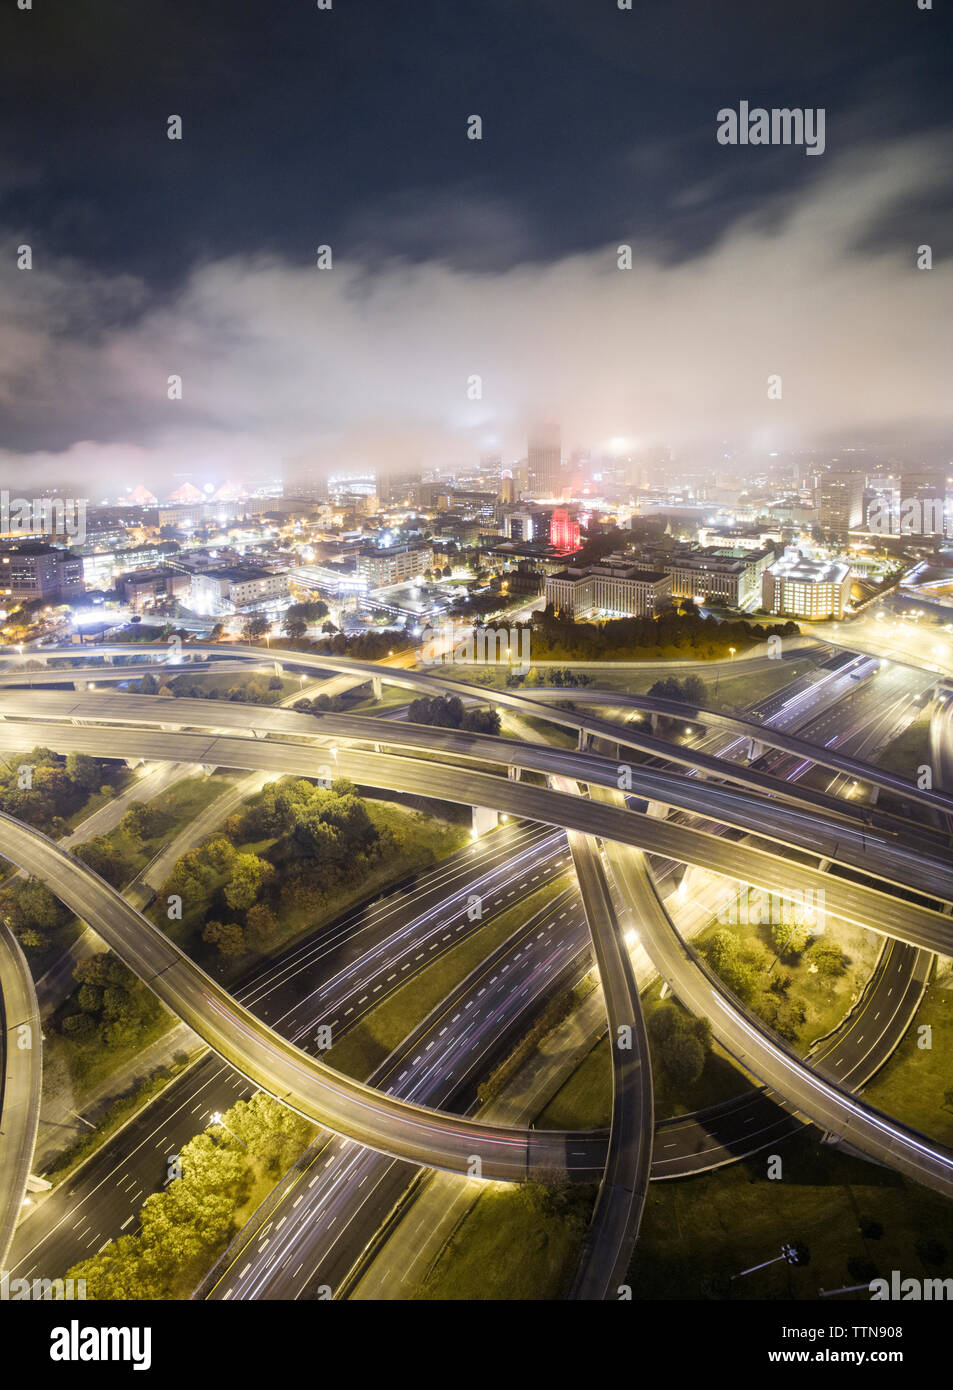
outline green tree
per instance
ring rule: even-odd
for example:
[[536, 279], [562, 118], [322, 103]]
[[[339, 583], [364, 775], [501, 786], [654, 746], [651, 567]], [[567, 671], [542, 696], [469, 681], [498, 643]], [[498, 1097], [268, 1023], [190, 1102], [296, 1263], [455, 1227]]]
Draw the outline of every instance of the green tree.
[[832, 941], [816, 940], [807, 953], [807, 960], [816, 967], [820, 974], [830, 977], [836, 977], [844, 974], [847, 968], [848, 960], [841, 948]]
[[737, 937], [727, 927], [716, 930], [703, 948], [703, 952], [708, 962], [726, 985], [744, 1002], [750, 1002], [757, 990], [758, 984], [757, 957], [752, 949], [742, 949]]
[[246, 917], [246, 927], [249, 940], [258, 948], [265, 946], [277, 934], [279, 923], [273, 911], [266, 904], [256, 903], [248, 909]]
[[232, 922], [224, 924], [217, 921], [208, 921], [202, 933], [203, 941], [217, 948], [223, 960], [237, 959], [246, 953], [247, 949], [244, 930], [240, 924]]
[[67, 755], [65, 768], [67, 779], [87, 793], [95, 791], [101, 783], [101, 769], [97, 760], [87, 755], [72, 752]]
[[96, 836], [91, 840], [74, 848], [74, 854], [113, 887], [120, 887], [131, 876], [132, 866], [127, 857], [119, 853], [114, 844], [104, 836]]
[[777, 952], [781, 955], [788, 957], [801, 955], [807, 946], [811, 938], [808, 929], [803, 923], [786, 922], [776, 922], [771, 925], [771, 937]]
[[207, 840], [201, 847], [200, 854], [210, 870], [217, 874], [229, 873], [234, 865], [236, 854], [235, 848], [227, 838], [219, 834]]
[[95, 1035], [97, 1030], [97, 1021], [90, 1013], [82, 1012], [64, 1017], [62, 1028], [65, 1035], [77, 1041], [86, 1041]]
[[164, 827], [168, 817], [155, 805], [145, 802], [134, 802], [120, 820], [120, 828], [133, 844], [141, 848], [144, 841], [151, 839], [158, 835]]
[[229, 871], [229, 880], [224, 889], [225, 900], [232, 909], [238, 911], [250, 908], [255, 901], [261, 886], [271, 867], [253, 853], [236, 853]]

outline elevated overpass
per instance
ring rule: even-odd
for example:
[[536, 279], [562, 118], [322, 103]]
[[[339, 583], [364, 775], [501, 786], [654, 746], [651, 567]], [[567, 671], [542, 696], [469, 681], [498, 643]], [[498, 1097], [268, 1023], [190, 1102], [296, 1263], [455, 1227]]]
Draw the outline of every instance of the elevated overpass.
[[[157, 995], [236, 1068], [307, 1117], [383, 1152], [449, 1171], [472, 1172], [474, 1155], [480, 1158], [483, 1176], [513, 1180], [562, 1166], [585, 1178], [599, 1172], [599, 1145], [577, 1135], [499, 1130], [395, 1102], [353, 1082], [294, 1049], [232, 1000], [108, 885], [37, 832], [3, 816], [7, 855], [39, 877], [99, 934]], [[609, 851], [611, 842], [697, 863], [777, 892], [828, 884], [827, 912], [902, 937], [917, 918], [922, 929], [950, 930], [947, 916], [893, 901], [886, 895], [690, 829], [548, 789], [432, 762], [339, 750], [339, 773], [362, 783], [470, 804], [477, 803], [603, 838]], [[818, 1077], [726, 999], [724, 988], [686, 951], [664, 913], [652, 912], [646, 886], [625, 888], [647, 924], [643, 941], [654, 961], [680, 997], [706, 1017], [720, 1016], [720, 1026], [752, 1072], [773, 1087], [782, 1069], [781, 1095], [822, 1128], [850, 1134], [852, 1144], [882, 1161], [893, 1162], [944, 1192], [953, 1193], [953, 1156]], [[147, 756], [314, 775], [314, 749], [276, 741], [130, 732], [122, 742]], [[69, 727], [70, 740], [88, 741], [84, 751], [115, 754], [115, 730]]]

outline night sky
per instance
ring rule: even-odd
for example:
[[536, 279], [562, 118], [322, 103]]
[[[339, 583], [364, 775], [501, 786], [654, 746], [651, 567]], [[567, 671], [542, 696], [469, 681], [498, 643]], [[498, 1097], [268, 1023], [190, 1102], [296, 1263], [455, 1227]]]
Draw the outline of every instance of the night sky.
[[[705, 463], [727, 436], [741, 450], [858, 436], [889, 441], [895, 450], [949, 453], [953, 90], [950, 17], [905, 3], [644, 3], [620, 12], [614, 0], [338, 1], [326, 12], [303, 0], [221, 3], [142, 0], [39, 0], [26, 12], [9, 2], [0, 18], [0, 68], [5, 108], [0, 150], [0, 459], [4, 473], [34, 472], [97, 487], [194, 472], [196, 479], [274, 474], [283, 456], [314, 453], [334, 465], [469, 463], [486, 447], [518, 451], [526, 422], [543, 411], [561, 418], [567, 447], [624, 435], [638, 446], [667, 439], [685, 459]], [[746, 99], [751, 105], [826, 108], [826, 153], [815, 159], [794, 147], [721, 147], [715, 140], [715, 112]], [[767, 373], [784, 374], [784, 403], [766, 404]], [[618, 243], [633, 245], [634, 270], [615, 269]], [[915, 270], [916, 247], [932, 244], [934, 270]], [[334, 270], [315, 270], [317, 245], [333, 246]], [[183, 375], [183, 400], [165, 399], [171, 372]], [[17, 270], [17, 246], [32, 245], [34, 270]], [[483, 117], [483, 141], [465, 138], [470, 113]], [[169, 114], [182, 115], [184, 139], [165, 138]], [[465, 380], [482, 375], [483, 401], [468, 401]]]

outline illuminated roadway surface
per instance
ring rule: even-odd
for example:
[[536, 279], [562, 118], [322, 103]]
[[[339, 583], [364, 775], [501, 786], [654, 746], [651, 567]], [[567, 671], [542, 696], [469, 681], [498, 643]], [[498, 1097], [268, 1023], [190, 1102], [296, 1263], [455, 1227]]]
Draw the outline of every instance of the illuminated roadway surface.
[[0, 922], [0, 1020], [2, 1024], [0, 1090], [0, 1268], [4, 1268], [31, 1168], [40, 1107], [42, 1068], [41, 1028], [36, 994], [31, 973], [19, 944], [7, 924]]
[[[619, 787], [619, 759], [358, 715], [303, 715], [287, 711], [255, 710], [253, 725], [246, 707], [223, 701], [176, 699], [172, 705], [158, 697], [101, 693], [78, 695], [66, 692], [0, 696], [0, 714], [11, 727], [0, 726], [0, 746], [15, 747], [23, 738], [15, 720], [28, 719], [41, 743], [63, 737], [63, 731], [41, 722], [42, 717], [183, 731], [205, 729], [250, 737], [266, 733], [293, 738], [340, 738], [359, 743], [459, 755], [546, 773], [564, 775], [612, 788]], [[953, 863], [927, 856], [921, 833], [913, 847], [905, 846], [896, 834], [884, 833], [857, 819], [858, 810], [829, 796], [825, 800], [837, 809], [829, 815], [667, 770], [626, 763], [630, 793], [648, 801], [688, 811], [862, 871], [875, 878], [920, 889], [925, 896], [953, 898]], [[124, 751], [132, 751], [124, 729]], [[76, 750], [85, 735], [76, 732]], [[789, 783], [778, 783], [790, 797]], [[856, 768], [868, 766], [851, 760]]]
[[[500, 779], [495, 779], [495, 785], [499, 791], [501, 785]], [[391, 730], [391, 734], [388, 740], [390, 742], [394, 742], [398, 741], [393, 738], [393, 730]], [[894, 1132], [895, 1130], [893, 1142], [896, 1142], [896, 1133], [899, 1132], [899, 1127], [894, 1127]], [[456, 799], [464, 799], [468, 801], [472, 799], [470, 796], [463, 798], [453, 798]], [[743, 878], [750, 877], [749, 875], [741, 874], [737, 876], [739, 876]], [[269, 749], [273, 752], [273, 745], [269, 743]], [[109, 753], [101, 753], [102, 756], [109, 756]], [[260, 660], [260, 653], [256, 652], [255, 654]], [[486, 699], [487, 692], [481, 692]], [[615, 737], [618, 738], [618, 731], [616, 731]], [[538, 791], [539, 789], [524, 789], [526, 790], [533, 790]], [[918, 1166], [922, 1169], [923, 1166], [922, 1163]], [[517, 790], [514, 786], [511, 790]], [[863, 1110], [863, 1107], [859, 1107], [859, 1109]], [[491, 693], [495, 696], [496, 692]], [[182, 702], [176, 702], [177, 705]], [[406, 768], [406, 760], [404, 765]], [[878, 1142], [882, 1143], [882, 1139]], [[373, 673], [378, 675], [378, 672]], [[364, 778], [365, 782], [368, 779]], [[374, 761], [377, 761], [376, 757]], [[210, 759], [206, 759], [207, 762]], [[588, 825], [586, 828], [589, 829]], [[804, 1070], [803, 1067], [800, 1069]], [[327, 664], [325, 662], [325, 667]], [[357, 780], [362, 780], [360, 778]], [[541, 817], [544, 819], [546, 817]], [[922, 1177], [922, 1172], [920, 1174]], [[506, 784], [502, 784], [504, 786]], [[681, 989], [679, 992], [681, 993]], [[178, 713], [178, 711], [175, 712]], [[341, 770], [344, 771], [344, 769]], [[856, 891], [858, 890], [853, 890]], [[856, 1138], [855, 1141], [856, 1143]]]
[[[565, 836], [546, 827], [508, 825], [459, 852], [376, 902], [362, 905], [257, 969], [236, 988], [240, 1001], [297, 1045], [315, 1052], [318, 1026], [328, 1026], [338, 1042], [375, 1006], [493, 918], [571, 868]], [[142, 1199], [165, 1179], [168, 1161], [211, 1117], [254, 1089], [243, 1077], [208, 1053], [167, 1088], [148, 1108], [36, 1208], [18, 1229], [10, 1267], [19, 1277], [62, 1272], [137, 1221]], [[573, 894], [571, 949], [577, 959], [587, 938], [577, 895]], [[478, 891], [483, 901], [484, 921], [472, 921], [467, 911], [471, 892]], [[564, 929], [566, 912], [553, 906], [548, 920]]]
[[[542, 708], [530, 697], [510, 690], [478, 686], [436, 674], [342, 657], [309, 654], [278, 649], [270, 653], [253, 646], [190, 644], [183, 652], [232, 660], [242, 658], [260, 665], [273, 664], [324, 673], [330, 671], [362, 681], [380, 680], [434, 695], [451, 694], [492, 703], [515, 712], [539, 717], [587, 735], [620, 742], [620, 725], [570, 710]], [[649, 697], [629, 697], [646, 701], [642, 708], [667, 713], [686, 721], [694, 721], [808, 758], [822, 766], [864, 779], [904, 797], [913, 790], [907, 780], [886, 771], [843, 758], [831, 750], [817, 747], [773, 729], [690, 705], [655, 700]], [[628, 724], [622, 740], [626, 745], [753, 785], [760, 781], [754, 772], [726, 767], [723, 760], [708, 758], [699, 751], [653, 738]], [[168, 647], [117, 643], [107, 649], [114, 654], [168, 657]], [[953, 799], [925, 790], [916, 793], [917, 801], [948, 813], [953, 810]], [[165, 670], [188, 676], [190, 666], [162, 661]], [[46, 656], [77, 656], [73, 648], [47, 650]], [[767, 783], [779, 795], [785, 794], [781, 785]], [[574, 699], [577, 692], [563, 692], [563, 698]], [[137, 678], [146, 673], [147, 666], [137, 671]], [[611, 694], [603, 703], [612, 703]]]
[[[178, 732], [125, 729], [122, 734], [122, 755], [313, 777], [321, 766], [356, 783], [487, 808], [609, 839], [788, 896], [794, 891], [823, 892], [828, 914], [942, 954], [953, 954], [953, 920], [948, 913], [904, 899], [903, 886], [881, 875], [875, 887], [827, 872], [774, 851], [735, 842], [706, 831], [482, 772], [434, 761], [346, 748], [331, 750], [274, 737], [263, 739]], [[53, 749], [70, 750], [107, 758], [117, 756], [117, 730], [113, 727], [35, 722], [29, 726], [33, 739]], [[452, 734], [420, 725], [412, 734], [394, 724], [389, 742], [425, 736], [433, 749], [458, 747], [462, 740], [477, 757], [484, 736]], [[586, 781], [575, 754], [551, 749], [548, 762], [554, 773], [572, 773]], [[21, 746], [23, 723], [0, 722], [0, 748]], [[525, 755], [519, 744], [508, 743], [508, 759], [516, 763]], [[939, 904], [951, 900], [937, 888], [931, 896]], [[172, 725], [176, 709], [169, 701], [168, 723]], [[779, 823], [772, 837], [784, 845]], [[546, 751], [532, 748], [534, 759]], [[722, 818], [712, 810], [709, 819]]]
[[[523, 1177], [528, 1167], [559, 1167], [565, 1160], [566, 1136], [500, 1130], [491, 1139], [481, 1126], [427, 1113], [411, 1120], [407, 1108], [355, 1085], [284, 1045], [219, 990], [156, 930], [113, 891], [44, 838], [5, 817], [10, 829], [10, 857], [48, 882], [186, 1022], [235, 1065], [304, 1114], [371, 1145], [429, 1165], [467, 1172], [470, 1154], [480, 1152], [487, 1176]], [[504, 809], [517, 816], [566, 826], [671, 857], [699, 861], [678, 848], [686, 836], [696, 839], [701, 833], [574, 797], [468, 771], [461, 789], [459, 770], [376, 754], [355, 754], [340, 750], [339, 771], [357, 781]], [[909, 940], [908, 924], [919, 918], [942, 934], [950, 928], [948, 917], [897, 902], [882, 894], [710, 836], [700, 836], [713, 847], [707, 868], [784, 893], [799, 887], [826, 887], [828, 912]], [[302, 773], [313, 770], [314, 752], [301, 746], [283, 747], [277, 740], [215, 739], [199, 754], [190, 734], [139, 735], [158, 744], [145, 755]], [[887, 1121], [889, 1130], [852, 1125], [854, 1144], [878, 1155], [927, 1150], [937, 1159], [931, 1169], [916, 1160], [918, 1174], [947, 1190], [949, 1163], [910, 1132]], [[739, 1015], [730, 1019], [730, 1033], [744, 1033], [751, 1070], [789, 1099], [786, 1089], [774, 1083], [778, 1052], [787, 1058], [786, 1066], [811, 1076], [808, 1070]], [[817, 1082], [799, 1088], [796, 1106], [827, 1129], [838, 1129], [839, 1107], [844, 1106], [845, 1127], [862, 1106], [831, 1095], [831, 1089]], [[646, 932], [646, 948], [681, 998], [689, 999], [688, 977], [698, 972], [697, 961], [669, 957], [664, 967], [655, 953], [655, 934]], [[71, 727], [73, 738], [94, 736], [90, 751], [114, 755], [115, 731]], [[705, 988], [708, 1015], [721, 986], [707, 981]], [[767, 1073], [758, 1068], [763, 1047], [769, 1048]], [[135, 748], [139, 739], [131, 732], [123, 748]]]
[[615, 1296], [627, 1272], [638, 1235], [652, 1168], [654, 1128], [653, 1092], [649, 1048], [635, 974], [611, 898], [596, 838], [570, 831], [569, 841], [606, 1005], [612, 1073], [612, 1101], [608, 1152], [596, 1202], [584, 1239], [570, 1298], [601, 1301]]

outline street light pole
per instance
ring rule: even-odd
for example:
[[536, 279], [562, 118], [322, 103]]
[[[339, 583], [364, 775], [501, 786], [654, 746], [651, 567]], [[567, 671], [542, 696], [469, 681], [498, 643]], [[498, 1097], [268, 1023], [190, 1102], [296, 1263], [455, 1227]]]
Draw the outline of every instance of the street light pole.
[[248, 1147], [243, 1140], [232, 1131], [224, 1121], [221, 1112], [214, 1112], [209, 1119], [212, 1126], [218, 1126], [222, 1128], [237, 1142], [247, 1151]]

